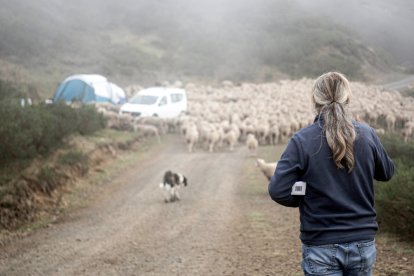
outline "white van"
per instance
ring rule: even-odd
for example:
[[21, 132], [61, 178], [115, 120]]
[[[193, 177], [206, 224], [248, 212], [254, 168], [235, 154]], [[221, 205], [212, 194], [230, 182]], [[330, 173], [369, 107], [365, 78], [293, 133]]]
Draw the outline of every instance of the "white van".
[[157, 87], [152, 87], [140, 91], [129, 100], [128, 102], [121, 106], [120, 113], [129, 113], [135, 116], [139, 116], [143, 117], [154, 116], [162, 118], [170, 118], [178, 116], [187, 111], [187, 98], [185, 90], [177, 88]]

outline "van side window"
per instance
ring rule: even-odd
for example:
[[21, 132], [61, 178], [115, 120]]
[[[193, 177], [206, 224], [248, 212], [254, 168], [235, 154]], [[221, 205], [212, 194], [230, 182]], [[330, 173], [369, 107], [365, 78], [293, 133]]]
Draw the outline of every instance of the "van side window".
[[179, 102], [183, 99], [183, 94], [175, 93], [176, 94], [171, 94], [171, 99], [172, 103]]
[[159, 104], [159, 106], [167, 104], [167, 98], [164, 96], [161, 100]]

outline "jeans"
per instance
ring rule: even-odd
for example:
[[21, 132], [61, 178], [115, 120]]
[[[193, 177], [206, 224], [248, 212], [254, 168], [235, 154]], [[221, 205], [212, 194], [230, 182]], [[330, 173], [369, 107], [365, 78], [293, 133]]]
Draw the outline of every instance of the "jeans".
[[336, 276], [355, 275], [371, 275], [372, 265], [374, 264], [376, 257], [375, 239], [371, 241], [362, 241], [336, 244], [332, 244], [317, 246], [302, 244], [302, 254], [303, 258], [302, 263], [302, 267], [305, 275], [332, 275]]

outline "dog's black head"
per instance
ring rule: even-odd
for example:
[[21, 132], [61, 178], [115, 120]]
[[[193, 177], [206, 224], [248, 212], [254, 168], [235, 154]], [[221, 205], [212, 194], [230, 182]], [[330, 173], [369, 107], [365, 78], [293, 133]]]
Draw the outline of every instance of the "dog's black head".
[[166, 171], [168, 172], [165, 172], [163, 181], [164, 185], [169, 184], [172, 188], [177, 183], [175, 174], [170, 171]]
[[168, 184], [172, 187], [176, 185], [184, 184], [184, 186], [186, 186], [188, 185], [187, 178], [181, 174], [175, 173], [174, 173], [171, 171], [167, 171], [164, 175], [164, 179], [163, 181], [164, 185]]

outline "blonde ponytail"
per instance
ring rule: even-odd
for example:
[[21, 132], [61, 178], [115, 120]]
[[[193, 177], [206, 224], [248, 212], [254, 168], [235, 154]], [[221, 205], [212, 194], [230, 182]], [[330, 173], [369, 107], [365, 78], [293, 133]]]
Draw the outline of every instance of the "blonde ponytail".
[[346, 167], [350, 173], [355, 165], [353, 145], [356, 138], [356, 132], [350, 115], [346, 107], [347, 107], [351, 96], [351, 92], [348, 81], [343, 74], [335, 72], [330, 72], [320, 76], [316, 80], [312, 90], [313, 100], [315, 108], [324, 121], [323, 130], [329, 146], [332, 151], [333, 159], [338, 169]]

